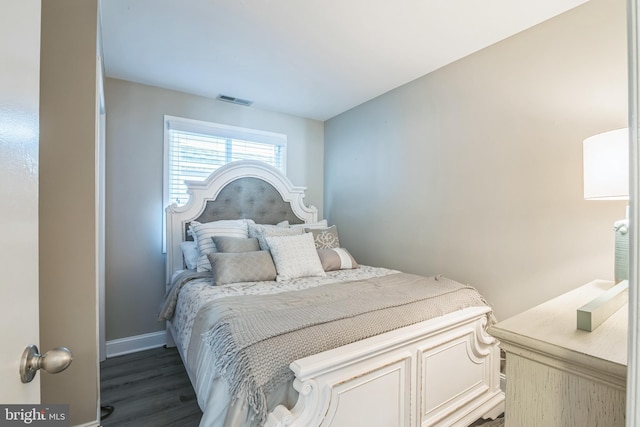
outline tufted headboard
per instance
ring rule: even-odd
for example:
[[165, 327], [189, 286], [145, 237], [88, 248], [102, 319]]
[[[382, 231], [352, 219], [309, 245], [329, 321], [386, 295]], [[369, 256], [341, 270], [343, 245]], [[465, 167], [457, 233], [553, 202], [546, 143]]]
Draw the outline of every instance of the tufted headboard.
[[[251, 219], [260, 224], [274, 224], [286, 220], [293, 225], [305, 222], [295, 215], [289, 203], [284, 202], [283, 197], [273, 185], [259, 178], [251, 177], [241, 177], [228, 183], [221, 190], [215, 200], [207, 200], [204, 211], [194, 220], [203, 223], [218, 220], [246, 218]], [[191, 240], [191, 237], [187, 235], [187, 239]], [[189, 224], [185, 224], [188, 230]]]
[[286, 220], [293, 224], [317, 221], [317, 209], [312, 206], [306, 206], [303, 201], [305, 188], [294, 186], [280, 171], [265, 163], [247, 160], [230, 163], [216, 170], [203, 182], [190, 181], [186, 183], [191, 196], [187, 204], [179, 207], [175, 204], [166, 208], [167, 234], [167, 281], [176, 270], [184, 268], [182, 252], [180, 246], [183, 241], [193, 239], [187, 233], [190, 221], [208, 222], [227, 219], [251, 219], [260, 224], [274, 224]]

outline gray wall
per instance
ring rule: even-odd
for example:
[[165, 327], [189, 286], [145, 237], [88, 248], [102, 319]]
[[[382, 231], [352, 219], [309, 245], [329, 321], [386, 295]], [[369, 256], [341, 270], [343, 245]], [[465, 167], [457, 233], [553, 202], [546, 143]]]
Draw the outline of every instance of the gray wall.
[[613, 222], [624, 217], [626, 203], [585, 201], [582, 197], [582, 139], [594, 134], [626, 126], [627, 113], [625, 0], [594, 0], [584, 5], [392, 91], [325, 122], [325, 216], [339, 227], [341, 241], [361, 263], [386, 266], [422, 274], [442, 274], [476, 286], [494, 307], [498, 318], [505, 318], [595, 278], [613, 278]]
[[162, 252], [162, 205], [163, 115], [170, 115], [287, 134], [287, 175], [294, 184], [308, 187], [306, 202], [317, 207], [321, 218], [323, 210], [323, 151], [324, 131], [322, 122], [235, 105], [211, 99], [115, 79], [106, 79], [105, 96], [107, 115], [106, 184], [106, 340], [110, 340], [164, 330], [164, 323], [156, 321], [157, 311], [164, 292], [165, 256]]
[[59, 346], [67, 346], [73, 351], [74, 359], [72, 365], [65, 371], [55, 375], [40, 372], [42, 403], [70, 404], [70, 425], [96, 424], [99, 412], [99, 380], [97, 318], [97, 274], [96, 173], [97, 94], [96, 84], [98, 0], [56, 0], [42, 2], [41, 23], [39, 197], [40, 350], [44, 352]]

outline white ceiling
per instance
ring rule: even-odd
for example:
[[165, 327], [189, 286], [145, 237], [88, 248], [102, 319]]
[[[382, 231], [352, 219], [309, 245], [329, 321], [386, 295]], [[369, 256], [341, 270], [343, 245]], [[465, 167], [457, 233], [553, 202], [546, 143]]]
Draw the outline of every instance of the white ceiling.
[[252, 106], [320, 120], [325, 120], [390, 90], [583, 3], [588, 0], [244, 0], [102, 0], [101, 6], [105, 72], [107, 76], [210, 97], [222, 94], [254, 101]]

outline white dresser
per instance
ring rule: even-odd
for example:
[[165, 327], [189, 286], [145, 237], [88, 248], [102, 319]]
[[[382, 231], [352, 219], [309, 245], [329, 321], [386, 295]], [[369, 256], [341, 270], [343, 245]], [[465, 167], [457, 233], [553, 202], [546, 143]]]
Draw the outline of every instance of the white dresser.
[[576, 328], [576, 310], [613, 286], [613, 282], [596, 280], [497, 324], [490, 329], [490, 333], [501, 341], [501, 347], [506, 353], [506, 398], [505, 427], [570, 427], [595, 426], [609, 427], [624, 426], [627, 361], [627, 325], [628, 313], [626, 304], [591, 333]]

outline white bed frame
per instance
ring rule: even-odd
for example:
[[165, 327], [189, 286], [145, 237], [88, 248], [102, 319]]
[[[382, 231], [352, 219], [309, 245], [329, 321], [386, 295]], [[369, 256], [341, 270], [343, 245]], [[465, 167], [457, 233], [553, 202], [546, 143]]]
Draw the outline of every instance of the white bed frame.
[[[488, 307], [472, 307], [295, 361], [290, 365], [296, 377], [293, 385], [299, 393], [298, 401], [292, 409], [279, 405], [268, 416], [266, 427], [386, 427], [467, 426], [479, 418], [495, 418], [504, 411], [504, 394], [500, 388], [500, 352], [497, 340], [486, 333]], [[297, 216], [305, 222], [317, 222], [317, 210], [304, 204], [304, 188], [295, 186], [275, 168], [260, 162], [241, 161], [229, 164], [217, 170], [205, 181], [187, 183], [191, 193], [190, 203], [182, 207], [171, 206], [167, 208], [167, 279], [177, 270], [184, 268], [180, 244], [185, 238], [185, 225], [201, 215], [208, 200], [214, 200], [226, 185], [244, 176], [260, 178], [275, 187]], [[173, 343], [172, 328], [169, 323], [167, 342]]]

